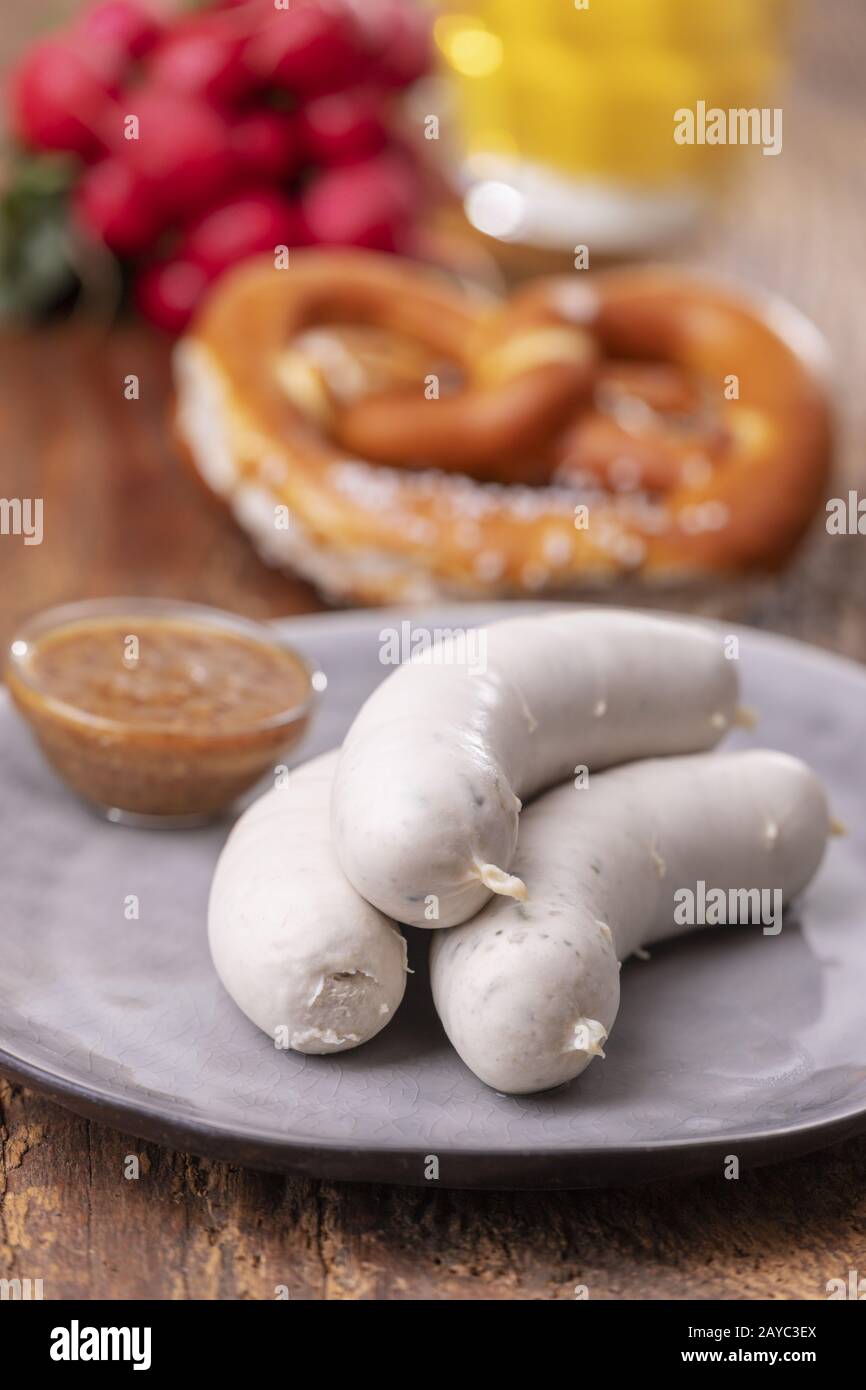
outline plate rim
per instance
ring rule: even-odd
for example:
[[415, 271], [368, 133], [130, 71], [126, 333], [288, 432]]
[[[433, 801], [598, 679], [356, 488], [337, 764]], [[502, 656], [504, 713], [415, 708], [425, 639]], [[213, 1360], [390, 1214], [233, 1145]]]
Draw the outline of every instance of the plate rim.
[[[523, 1149], [446, 1147], [439, 1156], [441, 1166], [453, 1171], [436, 1181], [440, 1187], [504, 1190], [570, 1189], [638, 1183], [677, 1176], [694, 1176], [712, 1171], [721, 1157], [734, 1148], [741, 1160], [754, 1167], [807, 1153], [866, 1130], [866, 1105], [857, 1104], [806, 1123], [797, 1122], [718, 1137], [636, 1140], [627, 1144], [549, 1144]], [[230, 1122], [176, 1114], [148, 1100], [144, 1087], [135, 1098], [106, 1083], [79, 1081], [15, 1053], [0, 1041], [0, 1073], [16, 1084], [26, 1085], [80, 1115], [107, 1123], [139, 1138], [245, 1166], [331, 1180], [430, 1186], [423, 1174], [425, 1156], [419, 1148], [396, 1142], [360, 1147], [344, 1139], [310, 1141], [268, 1130], [243, 1132]], [[423, 620], [424, 616], [466, 610], [479, 614], [609, 606], [584, 602], [501, 601], [330, 611], [285, 616], [270, 620], [276, 627], [302, 641], [322, 627], [359, 629], [379, 619]], [[649, 608], [631, 611], [701, 623], [784, 651], [787, 655], [824, 667], [866, 687], [866, 664], [789, 636], [734, 622]], [[0, 685], [0, 702], [12, 704], [6, 687]]]
[[[795, 1124], [721, 1137], [638, 1141], [625, 1145], [547, 1145], [528, 1149], [448, 1148], [436, 1156], [454, 1172], [436, 1181], [444, 1188], [541, 1189], [629, 1185], [676, 1176], [695, 1176], [712, 1171], [720, 1158], [736, 1148], [738, 1159], [756, 1167], [809, 1153], [866, 1130], [866, 1107], [854, 1107], [806, 1124]], [[142, 1139], [253, 1168], [353, 1182], [394, 1182], [414, 1186], [429, 1186], [422, 1173], [427, 1155], [421, 1149], [398, 1143], [359, 1148], [346, 1140], [301, 1141], [269, 1132], [245, 1134], [225, 1122], [173, 1117], [160, 1107], [110, 1090], [61, 1077], [0, 1047], [0, 1072], [15, 1083], [29, 1086], [86, 1118], [94, 1118]]]
[[498, 613], [518, 615], [569, 609], [606, 609], [699, 624], [736, 635], [747, 634], [748, 638], [787, 650], [791, 656], [808, 652], [810, 661], [841, 669], [849, 675], [866, 683], [866, 662], [792, 636], [732, 620], [659, 608], [553, 599], [549, 600], [522, 600], [456, 601], [429, 605], [385, 606], [373, 609], [324, 610], [316, 613], [287, 614], [266, 621], [279, 629], [285, 627], [314, 629], [319, 623], [352, 629], [364, 626], [364, 620], [372, 613], [416, 621], [426, 614], [456, 611], [462, 608], [488, 612], [492, 615], [481, 622], [496, 621]]

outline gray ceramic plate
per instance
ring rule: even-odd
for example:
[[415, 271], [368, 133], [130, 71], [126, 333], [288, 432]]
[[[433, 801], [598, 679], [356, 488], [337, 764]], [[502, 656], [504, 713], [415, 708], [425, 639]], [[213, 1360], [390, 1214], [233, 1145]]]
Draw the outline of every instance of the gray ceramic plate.
[[[740, 637], [745, 700], [761, 709], [760, 742], [806, 756], [827, 781], [835, 813], [850, 826], [849, 837], [834, 841], [821, 873], [777, 938], [726, 927], [675, 942], [624, 968], [622, 1008], [605, 1060], [559, 1092], [510, 1099], [485, 1089], [451, 1051], [428, 1000], [423, 933], [413, 934], [414, 974], [397, 1020], [370, 1045], [326, 1059], [276, 1051], [223, 993], [210, 964], [205, 937], [205, 907], [210, 875], [227, 830], [139, 832], [99, 822], [66, 793], [43, 764], [6, 700], [0, 703], [0, 895], [0, 1070], [86, 1115], [101, 1118], [139, 1136], [253, 1165], [344, 1179], [424, 1183], [434, 1155], [443, 1186], [577, 1187], [720, 1169], [728, 1153], [757, 1164], [811, 1149], [866, 1126], [866, 842], [864, 742], [866, 670], [796, 644], [745, 630]], [[359, 703], [386, 672], [378, 660], [380, 630], [396, 619], [383, 611], [301, 618], [284, 624], [286, 635], [324, 668], [330, 682], [306, 756], [338, 743]], [[487, 607], [427, 612], [417, 620], [428, 627], [487, 620], [507, 610]], [[130, 893], [140, 900], [139, 920], [126, 921], [123, 904]]]

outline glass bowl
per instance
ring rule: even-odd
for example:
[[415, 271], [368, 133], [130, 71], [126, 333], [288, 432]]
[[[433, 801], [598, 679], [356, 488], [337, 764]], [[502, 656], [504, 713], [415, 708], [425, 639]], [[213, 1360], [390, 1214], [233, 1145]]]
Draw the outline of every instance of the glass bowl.
[[270, 770], [275, 770], [308, 729], [315, 700], [313, 675], [304, 660], [266, 625], [208, 606], [163, 599], [114, 598], [74, 603], [45, 610], [21, 625], [9, 647], [5, 676], [10, 693], [50, 765], [73, 791], [113, 822], [158, 827], [202, 824], [220, 815]]

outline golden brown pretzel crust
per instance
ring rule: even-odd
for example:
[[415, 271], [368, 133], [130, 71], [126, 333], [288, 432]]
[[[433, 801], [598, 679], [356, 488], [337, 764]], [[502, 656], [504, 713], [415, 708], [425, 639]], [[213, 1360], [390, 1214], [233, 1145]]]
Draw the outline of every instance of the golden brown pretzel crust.
[[[221, 281], [177, 352], [178, 433], [204, 479], [228, 501], [268, 558], [299, 569], [333, 596], [365, 602], [573, 590], [590, 581], [627, 572], [656, 577], [691, 577], [777, 565], [801, 536], [823, 494], [830, 453], [827, 397], [816, 371], [816, 334], [792, 309], [754, 301], [673, 269], [649, 268], [534, 282], [502, 305], [455, 288], [435, 271], [368, 252], [293, 252], [291, 270], [276, 270], [270, 259], [248, 263]], [[502, 440], [502, 410], [519, 437], [520, 476], [542, 475], [558, 463], [560, 480], [538, 486], [488, 482], [439, 468], [421, 472], [355, 457], [293, 404], [277, 366], [290, 338], [307, 326], [357, 318], [423, 343], [467, 365], [483, 342], [516, 341], [546, 325], [593, 343], [580, 362], [531, 364], [480, 410], [483, 385], [469, 398], [477, 426], [469, 444], [455, 437], [452, 456], [484, 475]], [[688, 434], [662, 449], [588, 402], [580, 386], [597, 350], [597, 391], [626, 389], [635, 370], [645, 383], [644, 397], [676, 406], [682, 379], [694, 377], [710, 392], [725, 434], [724, 447], [706, 446], [711, 466], [688, 467]], [[373, 397], [359, 415], [388, 458], [387, 424], [403, 410], [441, 448], [451, 429], [433, 423], [459, 411], [459, 399], [406, 402]], [[639, 486], [612, 482], [607, 468], [632, 449]], [[575, 391], [573, 423], [551, 438], [552, 420], [558, 425], [564, 379]], [[672, 365], [676, 372], [636, 370], [634, 360]], [[274, 523], [274, 507], [288, 508], [288, 530]], [[739, 380], [739, 399], [725, 399], [725, 382]], [[545, 382], [551, 409], [537, 408]]]

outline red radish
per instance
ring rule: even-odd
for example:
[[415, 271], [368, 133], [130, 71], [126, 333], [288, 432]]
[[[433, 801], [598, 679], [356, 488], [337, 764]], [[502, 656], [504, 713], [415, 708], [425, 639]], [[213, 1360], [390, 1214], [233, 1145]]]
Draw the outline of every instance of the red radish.
[[148, 65], [148, 80], [155, 85], [226, 104], [233, 103], [250, 91], [256, 81], [243, 60], [246, 37], [230, 28], [230, 17], [212, 16], [193, 19], [176, 24], [153, 54]]
[[298, 122], [304, 150], [312, 160], [328, 164], [349, 162], [373, 156], [383, 149], [387, 141], [387, 132], [378, 114], [380, 103], [370, 92], [350, 91], [322, 96], [308, 103], [299, 114]]
[[237, 118], [231, 125], [231, 143], [242, 175], [280, 182], [290, 177], [297, 171], [300, 160], [300, 143], [295, 118], [279, 112], [262, 110], [250, 112]]
[[403, 88], [415, 82], [430, 69], [432, 57], [429, 26], [422, 15], [408, 12], [405, 8], [400, 8], [395, 15], [395, 28], [377, 66], [376, 77], [388, 87]]
[[309, 234], [315, 243], [356, 246], [387, 251], [396, 250], [418, 197], [417, 179], [406, 161], [394, 155], [387, 154], [355, 164], [333, 168], [322, 173], [306, 190], [303, 199], [303, 212]]
[[135, 256], [147, 250], [162, 229], [162, 223], [151, 197], [126, 164], [118, 158], [111, 157], [96, 164], [84, 173], [73, 193], [72, 202], [74, 215], [78, 223], [87, 234], [102, 241], [120, 256]]
[[105, 149], [102, 126], [110, 106], [115, 79], [114, 50], [92, 53], [69, 38], [43, 40], [29, 48], [13, 75], [11, 83], [11, 105], [13, 126], [16, 134], [24, 143], [36, 149], [71, 152], [90, 159]]
[[364, 76], [365, 59], [356, 22], [349, 11], [309, 5], [274, 11], [249, 42], [248, 60], [252, 69], [263, 80], [302, 96], [337, 90], [351, 82], [360, 80]]
[[373, 61], [372, 81], [386, 87], [397, 88], [405, 87], [417, 80], [432, 66], [432, 49], [429, 17], [394, 0], [381, 0], [378, 4], [361, 9], [359, 15], [366, 48]]
[[255, 254], [273, 252], [277, 246], [298, 244], [302, 237], [303, 226], [297, 206], [284, 196], [269, 188], [245, 191], [228, 198], [200, 215], [189, 227], [183, 243], [183, 256], [202, 268], [208, 276], [215, 276], [238, 261]]
[[181, 257], [148, 266], [138, 275], [135, 286], [135, 298], [138, 309], [146, 319], [158, 327], [172, 334], [180, 333], [187, 325], [207, 286], [207, 276], [200, 267]]
[[194, 98], [168, 91], [144, 88], [125, 94], [126, 114], [138, 116], [139, 139], [125, 139], [121, 133], [115, 144], [118, 154], [152, 191], [164, 211], [180, 217], [190, 214], [205, 205], [230, 184], [236, 171], [228, 123], [215, 110]]
[[105, 0], [89, 9], [75, 25], [75, 32], [99, 44], [107, 42], [118, 44], [131, 59], [141, 58], [157, 41], [162, 31], [162, 24], [149, 8], [132, 0]]
[[371, 182], [381, 189], [383, 197], [388, 197], [396, 217], [405, 221], [418, 215], [423, 194], [422, 180], [411, 155], [403, 149], [392, 146], [387, 152], [357, 166], [359, 170], [366, 173]]

